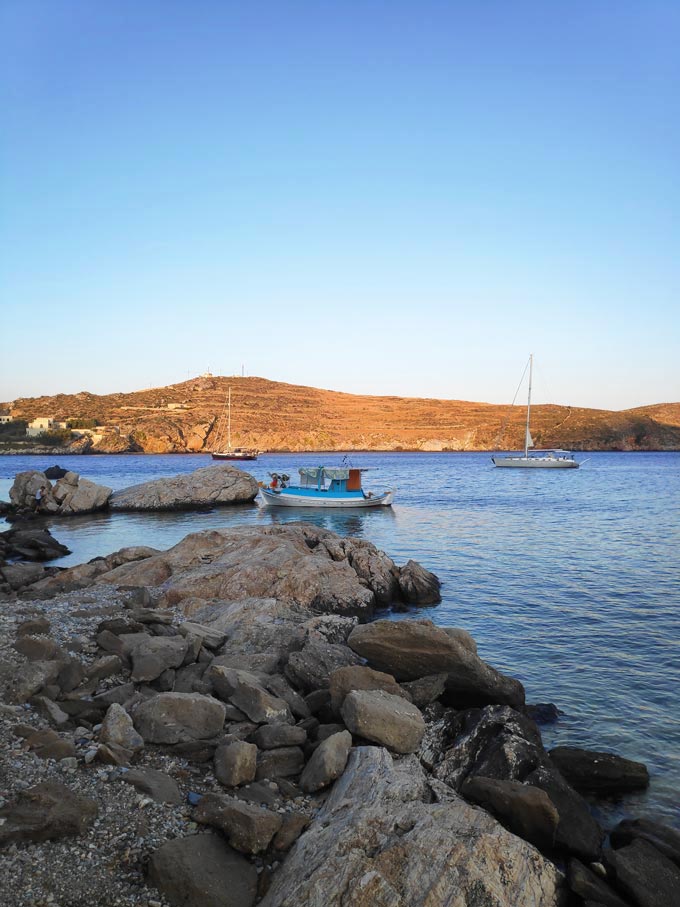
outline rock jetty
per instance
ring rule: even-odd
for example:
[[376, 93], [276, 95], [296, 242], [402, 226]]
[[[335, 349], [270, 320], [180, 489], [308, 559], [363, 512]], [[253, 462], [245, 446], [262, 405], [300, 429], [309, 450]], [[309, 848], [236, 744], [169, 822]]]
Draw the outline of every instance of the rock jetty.
[[646, 781], [644, 766], [609, 754], [594, 753], [544, 749], [538, 725], [528, 716], [522, 686], [479, 658], [473, 639], [461, 628], [438, 628], [428, 619], [374, 620], [377, 608], [416, 606], [422, 590], [439, 588], [434, 577], [420, 565], [400, 567], [366, 540], [339, 537], [309, 524], [196, 532], [166, 552], [130, 548], [1, 594], [0, 620], [2, 705], [0, 709], [0, 762], [4, 778], [0, 814], [0, 870], [5, 904], [122, 904], [170, 907], [294, 907], [445, 907], [565, 907], [582, 903], [647, 907], [672, 904], [680, 887], [680, 839], [674, 830], [643, 818], [604, 830], [580, 792], [633, 788]]

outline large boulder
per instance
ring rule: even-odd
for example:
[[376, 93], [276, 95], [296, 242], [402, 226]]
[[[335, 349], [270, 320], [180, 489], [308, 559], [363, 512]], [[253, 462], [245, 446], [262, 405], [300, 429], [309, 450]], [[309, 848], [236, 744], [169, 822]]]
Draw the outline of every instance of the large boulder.
[[531, 846], [510, 833], [484, 812], [473, 808], [452, 793], [446, 801], [431, 803], [432, 793], [415, 756], [395, 762], [385, 749], [372, 747], [354, 749], [344, 773], [336, 783], [328, 799], [275, 876], [270, 889], [261, 902], [261, 907], [335, 907], [351, 903], [353, 907], [423, 907], [434, 904], [487, 904], [502, 907], [530, 904], [534, 907], [555, 907], [562, 902], [563, 881], [560, 873]]
[[446, 690], [447, 701], [458, 708], [489, 703], [500, 703], [516, 707], [524, 704], [524, 690], [520, 682], [497, 671], [481, 659], [457, 638], [427, 620], [410, 620], [396, 621], [381, 620], [356, 627], [348, 638], [348, 645], [367, 661], [371, 667], [391, 674], [398, 680], [408, 681], [439, 673], [447, 673]]
[[349, 730], [355, 735], [381, 744], [398, 753], [406, 754], [416, 752], [425, 731], [425, 722], [419, 709], [401, 697], [388, 693], [383, 690], [357, 690], [351, 692], [345, 697], [341, 710], [342, 717]]
[[45, 781], [19, 793], [17, 801], [0, 808], [0, 845], [15, 841], [44, 841], [83, 834], [97, 817], [98, 809], [94, 801], [76, 793], [62, 783], [51, 781]]
[[76, 515], [100, 510], [106, 507], [112, 492], [110, 488], [99, 485], [81, 477], [77, 473], [68, 472], [53, 485], [44, 473], [36, 471], [18, 472], [10, 491], [10, 499], [16, 507], [47, 514], [67, 515]]
[[610, 833], [611, 846], [615, 849], [628, 845], [638, 838], [645, 840], [680, 867], [680, 830], [653, 820], [642, 818], [622, 820]]
[[440, 592], [441, 584], [438, 577], [413, 560], [409, 560], [399, 571], [398, 584], [400, 594], [405, 602], [421, 606], [437, 604], [442, 600]]
[[559, 817], [557, 810], [546, 793], [540, 789], [514, 781], [501, 780], [478, 777], [471, 777], [464, 782], [461, 792], [466, 799], [489, 810], [511, 831], [533, 844], [543, 851], [550, 852], [553, 848]]
[[177, 693], [165, 692], [139, 704], [133, 715], [134, 726], [146, 742], [153, 743], [172, 744], [213, 738], [223, 730], [226, 712], [225, 705], [215, 698], [197, 693]]
[[155, 851], [151, 857], [148, 869], [149, 879], [174, 907], [250, 907], [255, 901], [257, 886], [257, 869], [242, 856], [234, 851], [219, 835], [201, 834], [170, 840]]
[[629, 760], [612, 753], [587, 750], [575, 747], [562, 746], [554, 748], [549, 753], [551, 759], [566, 780], [577, 790], [582, 793], [590, 793], [606, 796], [615, 795], [635, 790], [645, 789], [649, 784], [649, 775], [645, 764]]
[[202, 468], [187, 474], [149, 481], [112, 493], [109, 503], [110, 509], [120, 511], [174, 511], [246, 503], [254, 500], [258, 492], [258, 482], [251, 476], [232, 466], [220, 464]]
[[[138, 565], [130, 564], [100, 576], [98, 581], [122, 585], [161, 586], [164, 604], [173, 606], [198, 600], [221, 603], [252, 598], [274, 598], [320, 612], [370, 615], [376, 598], [346, 560], [339, 562], [332, 560], [323, 549], [311, 550], [299, 531], [272, 532], [270, 527], [247, 527], [217, 530], [207, 530], [189, 535], [172, 548]], [[192, 605], [192, 612], [186, 615], [199, 619]], [[206, 623], [205, 617], [200, 615], [201, 622]]]
[[680, 868], [647, 841], [641, 838], [637, 838], [629, 844], [615, 851], [607, 849], [604, 854], [604, 861], [617, 889], [639, 907], [667, 907], [671, 904], [676, 904], [680, 890]]

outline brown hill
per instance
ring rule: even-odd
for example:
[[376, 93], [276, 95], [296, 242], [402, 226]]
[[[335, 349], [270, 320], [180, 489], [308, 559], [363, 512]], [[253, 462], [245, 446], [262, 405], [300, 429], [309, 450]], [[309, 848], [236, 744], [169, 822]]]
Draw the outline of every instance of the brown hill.
[[[220, 416], [224, 411], [228, 387], [232, 387], [232, 443], [236, 446], [252, 446], [264, 450], [473, 450], [514, 449], [522, 443], [525, 408], [452, 400], [362, 396], [293, 385], [256, 378], [199, 377], [179, 384], [124, 394], [96, 395], [86, 392], [70, 395], [18, 399], [12, 403], [13, 418], [51, 417], [58, 420], [97, 420], [101, 437], [80, 443], [83, 448], [101, 452], [136, 450], [155, 453], [211, 450]], [[532, 407], [532, 433], [537, 447], [560, 447], [579, 450], [680, 450], [680, 403], [638, 408], [619, 412], [543, 404]]]

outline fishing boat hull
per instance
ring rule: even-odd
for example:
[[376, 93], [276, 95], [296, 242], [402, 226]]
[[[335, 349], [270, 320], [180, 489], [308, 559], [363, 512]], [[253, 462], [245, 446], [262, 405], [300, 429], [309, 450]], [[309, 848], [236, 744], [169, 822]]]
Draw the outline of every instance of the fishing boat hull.
[[305, 489], [287, 488], [279, 490], [260, 488], [259, 501], [263, 506], [290, 507], [339, 508], [370, 508], [391, 506], [394, 496], [394, 490], [390, 490], [380, 495], [368, 494], [362, 494], [347, 496], [341, 496], [323, 491], [314, 490], [314, 494]]
[[572, 459], [566, 458], [544, 457], [492, 457], [492, 461], [496, 467], [507, 468], [538, 468], [561, 469], [574, 469], [579, 467], [579, 463]]

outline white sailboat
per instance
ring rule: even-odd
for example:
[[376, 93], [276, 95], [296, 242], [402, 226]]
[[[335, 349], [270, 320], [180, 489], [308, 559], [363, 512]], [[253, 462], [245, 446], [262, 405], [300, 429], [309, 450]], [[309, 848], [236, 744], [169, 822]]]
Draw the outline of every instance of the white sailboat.
[[529, 452], [530, 448], [534, 448], [534, 443], [530, 431], [531, 396], [532, 388], [533, 354], [531, 354], [529, 360], [529, 383], [526, 420], [524, 455], [495, 456], [491, 458], [496, 467], [509, 468], [552, 468], [571, 469], [578, 468], [580, 464], [573, 458], [573, 454], [569, 451], [557, 449], [540, 450], [530, 456]]
[[[232, 448], [231, 443], [231, 387], [229, 387], [226, 408], [218, 425], [216, 433], [216, 437], [211, 455], [212, 459], [221, 460], [256, 460], [258, 455], [257, 450], [246, 448]], [[223, 446], [225, 434], [225, 426], [227, 445]]]

